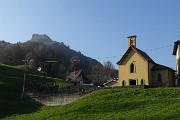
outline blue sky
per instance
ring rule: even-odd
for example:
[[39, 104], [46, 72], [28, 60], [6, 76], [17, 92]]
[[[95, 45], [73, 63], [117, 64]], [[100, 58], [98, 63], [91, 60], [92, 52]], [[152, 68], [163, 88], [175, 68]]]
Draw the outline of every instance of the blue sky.
[[[46, 34], [55, 41], [63, 42], [71, 48], [81, 52], [85, 55], [96, 59], [102, 63], [109, 60], [117, 67], [116, 63], [128, 48], [127, 43], [127, 36], [133, 35], [137, 35], [137, 47], [142, 50], [146, 51], [147, 50], [166, 46], [173, 45], [176, 40], [179, 39], [178, 32], [180, 29], [180, 0], [0, 0], [0, 40], [4, 40], [13, 43], [26, 41], [30, 39], [32, 34], [36, 33], [41, 34]], [[155, 62], [175, 68], [175, 56], [172, 55], [173, 46], [162, 48], [146, 52]]]

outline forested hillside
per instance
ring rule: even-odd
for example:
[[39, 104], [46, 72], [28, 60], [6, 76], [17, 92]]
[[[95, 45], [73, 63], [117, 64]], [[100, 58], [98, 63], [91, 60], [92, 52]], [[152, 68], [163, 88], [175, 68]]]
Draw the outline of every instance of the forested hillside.
[[[0, 62], [5, 64], [12, 65], [23, 65], [26, 63], [22, 60], [27, 60], [27, 66], [29, 70], [31, 70], [36, 71], [39, 67], [41, 68], [41, 72], [58, 76], [61, 78], [65, 78], [68, 74], [68, 73], [72, 71], [81, 69], [84, 70], [89, 79], [90, 83], [94, 78], [98, 79], [103, 76], [107, 73], [102, 64], [96, 60], [86, 56], [81, 53], [71, 49], [70, 46], [65, 45], [63, 42], [57, 42], [52, 40], [49, 36], [45, 35], [33, 34], [31, 39], [26, 42], [22, 43], [19, 42], [15, 44], [8, 43], [4, 41], [0, 41]], [[108, 76], [114, 76], [115, 72], [108, 72]]]

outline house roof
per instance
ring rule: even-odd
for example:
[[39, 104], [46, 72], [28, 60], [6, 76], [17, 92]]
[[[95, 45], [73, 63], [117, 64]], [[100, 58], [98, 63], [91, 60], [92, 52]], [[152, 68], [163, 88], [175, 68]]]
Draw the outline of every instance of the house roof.
[[74, 71], [70, 73], [68, 77], [67, 76], [68, 80], [70, 80], [72, 82], [81, 82], [77, 79], [79, 76], [83, 71], [84, 70], [77, 70], [79, 71]]
[[107, 85], [114, 82], [114, 83], [118, 83], [118, 81], [116, 80], [112, 80], [108, 81], [102, 85]]
[[130, 51], [133, 50], [134, 51], [138, 54], [145, 60], [150, 62], [155, 63], [145, 52], [133, 46], [130, 46], [126, 52], [120, 60], [120, 61], [117, 62], [118, 65], [122, 63], [127, 56]]
[[173, 55], [176, 55], [177, 47], [178, 49], [178, 44], [180, 44], [180, 41], [178, 39], [175, 43], [174, 41], [173, 53]]
[[173, 69], [163, 65], [157, 64], [151, 69], [154, 70], [158, 70], [165, 69], [169, 69], [173, 71], [176, 71], [174, 70]]

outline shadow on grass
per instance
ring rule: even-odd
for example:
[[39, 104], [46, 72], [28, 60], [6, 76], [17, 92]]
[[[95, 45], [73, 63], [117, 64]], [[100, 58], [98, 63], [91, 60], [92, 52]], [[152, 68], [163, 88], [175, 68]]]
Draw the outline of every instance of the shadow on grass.
[[33, 103], [32, 103], [22, 99], [13, 99], [11, 100], [0, 100], [0, 119], [14, 115], [28, 114], [31, 113], [35, 112], [43, 106]]
[[6, 76], [4, 76], [0, 75], [0, 119], [14, 115], [26, 114], [30, 113], [35, 112], [42, 107], [40, 105], [24, 100], [25, 99], [21, 99], [22, 87], [23, 84], [22, 79], [14, 78]]

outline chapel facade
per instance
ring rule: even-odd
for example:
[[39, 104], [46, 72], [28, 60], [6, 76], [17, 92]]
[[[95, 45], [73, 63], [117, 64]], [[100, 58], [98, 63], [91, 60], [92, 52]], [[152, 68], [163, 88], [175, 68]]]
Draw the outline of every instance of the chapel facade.
[[155, 87], [157, 86], [166, 87], [175, 86], [175, 71], [167, 66], [161, 65], [152, 60], [145, 52], [141, 50], [136, 47], [136, 40], [137, 36], [135, 35], [128, 37], [128, 49], [120, 60], [117, 62], [119, 71], [118, 72], [118, 76], [119, 80], [118, 82], [118, 86], [124, 86], [143, 85]]

